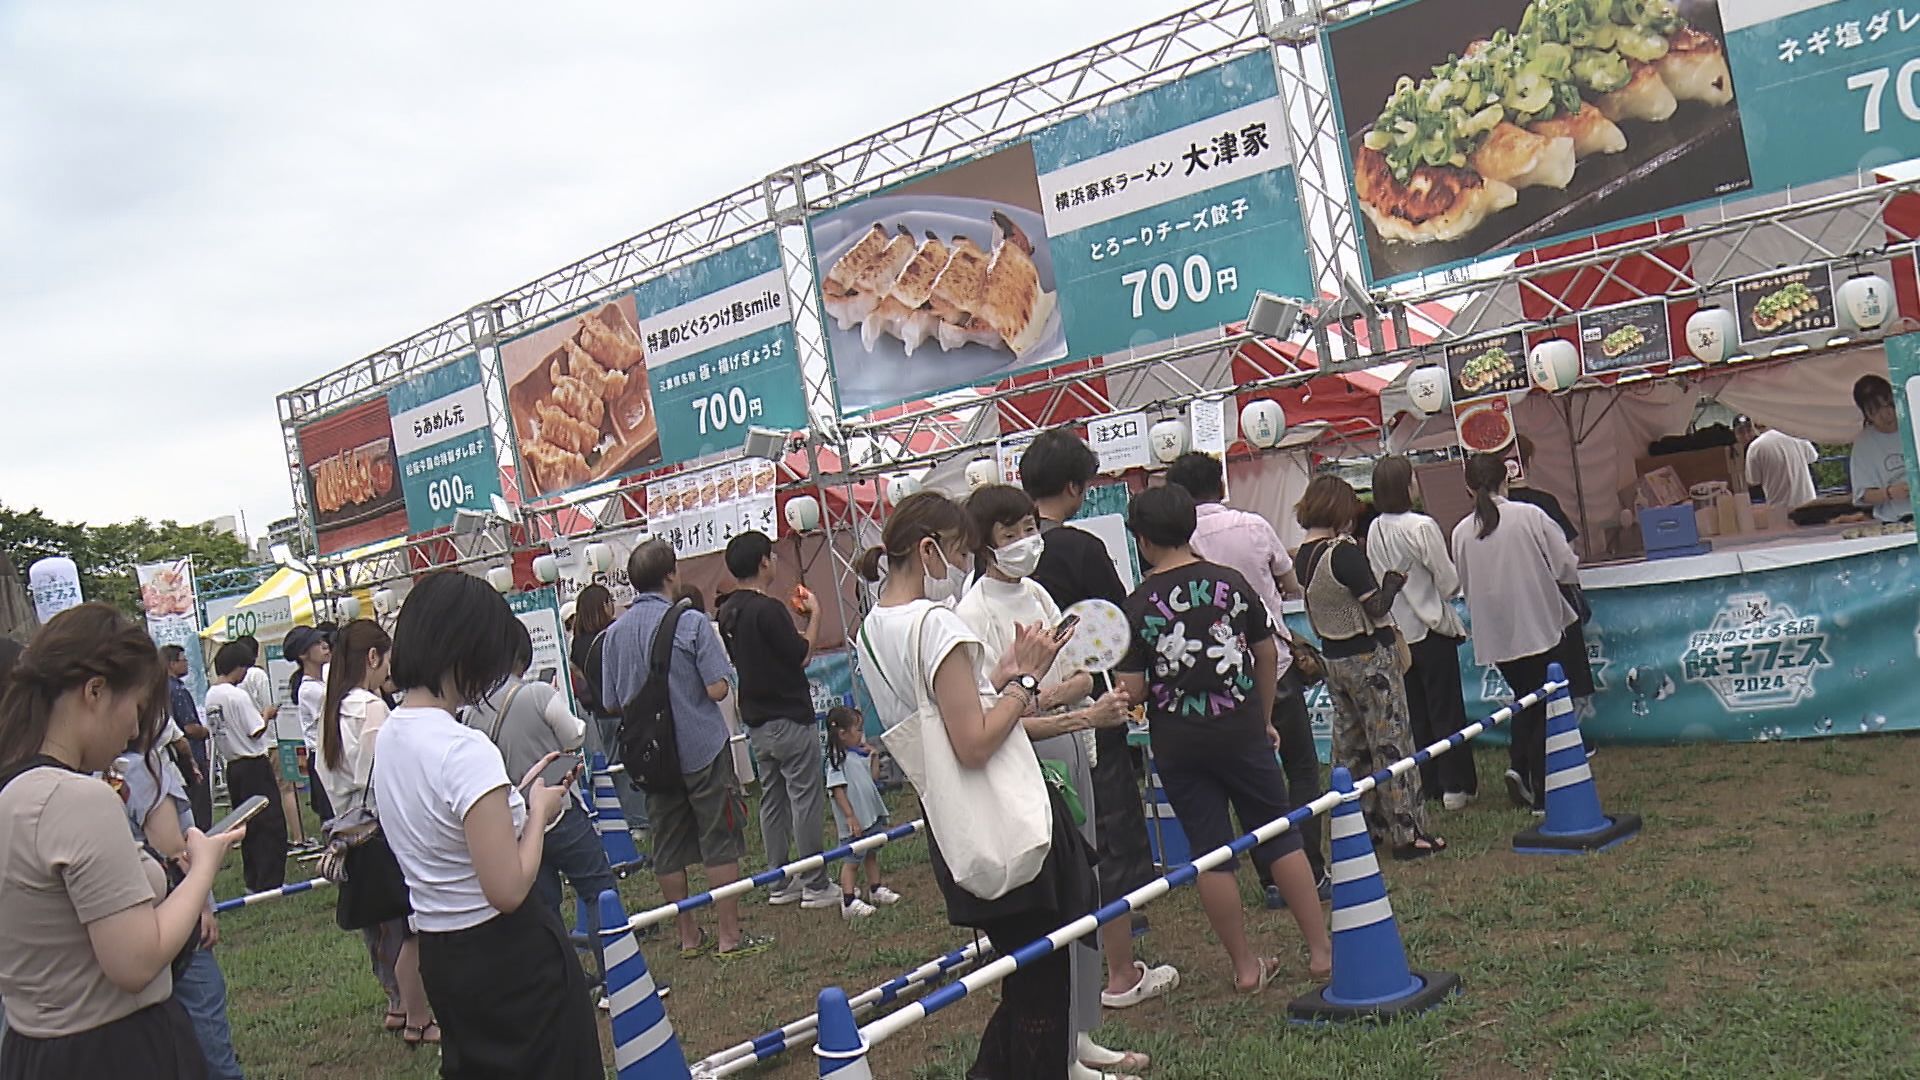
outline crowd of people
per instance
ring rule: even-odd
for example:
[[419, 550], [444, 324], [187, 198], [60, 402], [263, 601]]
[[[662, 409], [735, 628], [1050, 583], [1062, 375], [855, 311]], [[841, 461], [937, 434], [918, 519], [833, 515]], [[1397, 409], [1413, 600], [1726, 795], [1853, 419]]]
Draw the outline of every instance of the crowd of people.
[[[1072, 524], [1098, 474], [1094, 452], [1067, 431], [1046, 432], [1025, 450], [1020, 486], [984, 485], [960, 502], [930, 491], [902, 499], [858, 569], [878, 590], [853, 642], [885, 746], [906, 768], [927, 814], [932, 871], [949, 919], [1010, 951], [1155, 877], [1129, 721], [1144, 719], [1158, 779], [1195, 852], [1212, 849], [1319, 796], [1324, 788], [1305, 697], [1322, 680], [1334, 707], [1333, 760], [1361, 776], [1458, 730], [1467, 722], [1457, 655], [1469, 636], [1454, 601], [1465, 600], [1476, 663], [1497, 666], [1514, 687], [1539, 686], [1552, 662], [1566, 666], [1576, 698], [1590, 695], [1570, 528], [1550, 495], [1515, 485], [1497, 456], [1466, 462], [1475, 511], [1448, 536], [1415, 506], [1411, 466], [1392, 456], [1375, 465], [1370, 509], [1343, 479], [1315, 477], [1293, 511], [1307, 539], [1290, 552], [1269, 518], [1227, 504], [1222, 462], [1190, 453], [1132, 499], [1125, 520], [1147, 571], [1129, 591], [1101, 538]], [[568, 656], [580, 712], [551, 684], [530, 678], [532, 636], [486, 581], [448, 571], [418, 581], [390, 633], [372, 620], [294, 629], [284, 640], [314, 814], [325, 824], [321, 870], [340, 883], [335, 919], [362, 939], [385, 1005], [379, 1024], [409, 1046], [439, 1045], [446, 1077], [601, 1075], [592, 986], [562, 923], [563, 882], [592, 898], [616, 880], [579, 783], [586, 749], [620, 761], [640, 700], [660, 702], [679, 782], [618, 783], [629, 827], [649, 838], [651, 868], [666, 900], [686, 899], [696, 863], [711, 888], [741, 877], [748, 807], [729, 741], [737, 720], [759, 779], [758, 823], [769, 866], [817, 855], [828, 824], [843, 842], [888, 828], [865, 716], [842, 704], [819, 723], [805, 665], [827, 641], [826, 619], [804, 588], [776, 597], [779, 555], [770, 537], [747, 531], [725, 550], [733, 585], [709, 619], [664, 540], [641, 542], [627, 561], [633, 600], [622, 612], [601, 584], [575, 599]], [[251, 638], [219, 646], [203, 711], [184, 682], [186, 661], [101, 604], [56, 615], [19, 656], [0, 664], [0, 996], [13, 1030], [0, 1053], [0, 1077], [123, 1074], [238, 1077], [210, 899], [212, 875], [236, 845], [249, 892], [282, 886], [298, 811], [275, 764], [277, 707]], [[1167, 994], [1182, 974], [1137, 955], [1137, 915], [1009, 975], [969, 1076], [1127, 1080], [1150, 1068], [1148, 1055], [1094, 1041], [1101, 1015]], [[1317, 820], [1251, 849], [1270, 907], [1288, 911], [1306, 951], [1301, 969], [1249, 938], [1232, 861], [1198, 878], [1199, 899], [1238, 992], [1255, 994], [1292, 970], [1317, 980], [1331, 971], [1326, 855]], [[1479, 792], [1472, 755], [1460, 753], [1381, 785], [1363, 803], [1376, 843], [1402, 861], [1445, 852], [1429, 806], [1461, 811]], [[874, 855], [785, 879], [768, 900], [860, 920], [901, 901]], [[772, 949], [730, 898], [677, 917], [679, 956], [730, 961]], [[1061, 659], [1075, 629], [1063, 612], [1086, 599], [1112, 603], [1128, 623], [1124, 652], [1102, 672]], [[1544, 709], [1516, 717], [1507, 787], [1516, 804], [1538, 811], [1544, 790]], [[231, 804], [265, 803], [245, 825], [210, 837], [212, 744]], [[1318, 647], [1288, 629], [1281, 605], [1301, 599]]]

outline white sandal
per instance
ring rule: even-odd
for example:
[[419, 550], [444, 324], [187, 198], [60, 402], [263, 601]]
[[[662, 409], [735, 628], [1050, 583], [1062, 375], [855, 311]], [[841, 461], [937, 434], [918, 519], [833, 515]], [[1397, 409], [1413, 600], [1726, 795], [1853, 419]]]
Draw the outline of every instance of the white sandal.
[[1134, 965], [1141, 975], [1139, 981], [1129, 990], [1116, 994], [1102, 991], [1101, 998], [1103, 1007], [1118, 1009], [1131, 1007], [1165, 994], [1178, 986], [1180, 979], [1178, 971], [1170, 965], [1161, 965], [1150, 968], [1143, 962], [1135, 960]]

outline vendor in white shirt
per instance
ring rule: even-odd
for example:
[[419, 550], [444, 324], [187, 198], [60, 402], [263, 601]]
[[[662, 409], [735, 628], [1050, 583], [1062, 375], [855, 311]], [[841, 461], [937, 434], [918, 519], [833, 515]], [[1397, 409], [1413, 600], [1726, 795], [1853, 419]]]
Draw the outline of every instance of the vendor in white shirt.
[[1853, 397], [1863, 416], [1863, 429], [1854, 444], [1850, 460], [1850, 481], [1855, 504], [1870, 509], [1876, 519], [1888, 523], [1912, 520], [1913, 515], [1906, 469], [1906, 444], [1900, 429], [1891, 386], [1887, 379], [1877, 375], [1865, 375], [1854, 384]]
[[1736, 418], [1734, 428], [1736, 440], [1744, 459], [1745, 486], [1759, 489], [1768, 505], [1788, 512], [1812, 501], [1818, 497], [1809, 466], [1818, 459], [1818, 451], [1810, 441], [1758, 423], [1744, 415]]

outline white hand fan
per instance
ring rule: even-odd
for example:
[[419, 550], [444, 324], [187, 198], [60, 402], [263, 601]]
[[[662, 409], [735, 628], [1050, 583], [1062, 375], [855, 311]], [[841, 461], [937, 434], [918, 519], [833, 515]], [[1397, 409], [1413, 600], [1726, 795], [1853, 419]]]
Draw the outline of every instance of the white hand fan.
[[1105, 600], [1090, 599], [1075, 603], [1065, 610], [1064, 617], [1076, 620], [1073, 636], [1061, 650], [1060, 659], [1065, 664], [1056, 670], [1099, 672], [1108, 672], [1120, 663], [1129, 648], [1130, 629], [1126, 617], [1119, 607]]

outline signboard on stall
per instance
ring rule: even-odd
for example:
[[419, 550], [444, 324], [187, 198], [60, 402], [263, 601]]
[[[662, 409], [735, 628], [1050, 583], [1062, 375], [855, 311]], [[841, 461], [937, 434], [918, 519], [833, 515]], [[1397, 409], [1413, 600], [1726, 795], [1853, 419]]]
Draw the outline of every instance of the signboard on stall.
[[528, 630], [532, 643], [532, 660], [526, 676], [527, 681], [547, 684], [563, 695], [571, 710], [578, 711], [572, 695], [571, 680], [568, 676], [568, 663], [565, 638], [562, 631], [557, 590], [551, 586], [508, 594], [507, 599], [515, 616]]
[[1612, 375], [1671, 363], [1673, 355], [1665, 300], [1657, 297], [1581, 312], [1578, 319], [1582, 374], [1590, 377]]
[[1143, 346], [1245, 318], [1255, 288], [1308, 297], [1314, 288], [1281, 102], [1271, 58], [1262, 50], [1058, 123], [1026, 140], [816, 216], [809, 221], [825, 312], [831, 361], [842, 412], [859, 413], [1069, 360]]
[[646, 371], [657, 416], [663, 465], [740, 449], [749, 426], [785, 429], [805, 428], [808, 416], [778, 238], [770, 233], [641, 283], [634, 291]]
[[1527, 349], [1524, 335], [1518, 331], [1500, 336], [1447, 344], [1444, 355], [1451, 385], [1452, 400], [1456, 405], [1480, 399], [1527, 391], [1532, 387], [1527, 367]]
[[658, 465], [663, 459], [659, 423], [650, 390], [645, 351], [637, 327], [634, 298], [630, 293], [499, 344], [501, 372], [506, 384], [506, 403], [523, 468], [522, 487], [526, 500], [554, 495]]
[[1226, 428], [1226, 405], [1224, 397], [1197, 398], [1189, 403], [1187, 415], [1192, 450], [1224, 459], [1229, 441]]
[[770, 537], [778, 536], [774, 463], [758, 458], [748, 458], [651, 482], [647, 486], [648, 527], [652, 535], [666, 539], [681, 559], [724, 550], [730, 540], [744, 531], [757, 530]]
[[1148, 442], [1150, 423], [1147, 414], [1137, 412], [1090, 420], [1088, 426], [1088, 441], [1098, 458], [1098, 471], [1113, 475], [1133, 468], [1146, 468], [1152, 460]]
[[395, 456], [395, 442], [387, 394], [382, 394], [297, 427], [295, 434], [315, 533], [316, 551], [325, 555], [404, 535], [408, 529], [408, 514]]
[[1021, 485], [1020, 462], [1027, 448], [1037, 436], [1030, 434], [1004, 438], [996, 445], [996, 453], [1000, 483], [1016, 487]]
[[[1594, 5], [1578, 5], [1545, 19], [1528, 0], [1405, 0], [1335, 24], [1321, 34], [1334, 100], [1336, 137], [1354, 183], [1350, 191], [1367, 283], [1383, 284], [1662, 216], [1731, 197], [1767, 194], [1920, 156], [1920, 13], [1876, 0], [1674, 0], [1670, 3], [1610, 5], [1614, 47], [1598, 49], [1577, 17]], [[1527, 79], [1539, 111], [1524, 111], [1515, 76]], [[1456, 59], [1501, 30], [1505, 40], [1464, 62]]]
[[1744, 345], [1835, 329], [1838, 325], [1830, 270], [1824, 266], [1762, 275], [1734, 282], [1738, 341]]
[[206, 679], [203, 651], [199, 638], [201, 628], [191, 557], [157, 563], [137, 565], [135, 569], [149, 635], [157, 646], [176, 645], [181, 647], [189, 664], [187, 685], [193, 689], [197, 699], [205, 697]]
[[227, 641], [249, 636], [261, 640], [277, 639], [293, 626], [293, 615], [290, 597], [281, 596], [234, 608], [228, 613], [226, 628]]
[[417, 534], [451, 526], [459, 509], [488, 510], [500, 489], [500, 478], [478, 356], [467, 356], [409, 379], [386, 395], [406, 510], [408, 533]]

